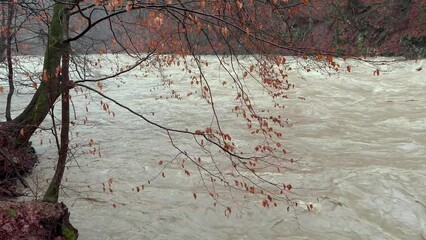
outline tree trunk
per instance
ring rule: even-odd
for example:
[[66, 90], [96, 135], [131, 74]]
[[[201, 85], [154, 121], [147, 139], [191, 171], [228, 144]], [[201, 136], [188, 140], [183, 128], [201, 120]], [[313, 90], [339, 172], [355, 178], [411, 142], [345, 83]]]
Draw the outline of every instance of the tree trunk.
[[[1, 31], [0, 32], [0, 63], [1, 63], [5, 60], [4, 53], [6, 49], [6, 36], [5, 32]], [[2, 28], [6, 26], [7, 22], [7, 17], [5, 8], [1, 7], [0, 6], [1, 14], [1, 20], [0, 27]]]
[[[61, 91], [59, 84], [60, 75], [57, 69], [59, 70], [62, 51], [62, 28], [63, 4], [55, 3], [53, 10], [53, 16], [50, 22], [48, 44], [46, 48], [44, 62], [42, 80], [40, 85], [26, 109], [17, 117], [11, 121], [4, 123], [0, 123], [0, 148], [9, 155], [7, 156], [0, 155], [0, 166], [3, 166], [0, 170], [0, 196], [3, 196], [5, 192], [12, 197], [16, 192], [14, 186], [17, 177], [30, 171], [35, 164], [37, 159], [33, 149], [28, 144], [29, 139], [45, 118], [59, 95]], [[4, 188], [9, 185], [13, 187], [5, 189]]]
[[[49, 31], [48, 44], [45, 51], [42, 80], [38, 88], [31, 101], [21, 114], [11, 121], [0, 123], [0, 148], [6, 149], [9, 153], [11, 159], [15, 159], [14, 169], [5, 157], [0, 156], [0, 166], [4, 166], [0, 171], [0, 196], [2, 187], [3, 179], [10, 179], [10, 177], [29, 172], [36, 161], [36, 155], [32, 153], [31, 148], [28, 143], [30, 138], [34, 132], [40, 125], [48, 114], [53, 105], [61, 94], [62, 88], [60, 84], [62, 77], [61, 72], [65, 72], [67, 87], [63, 89], [69, 89], [68, 68], [68, 63], [61, 67], [61, 60], [62, 54], [66, 53], [66, 58], [69, 59], [69, 45], [64, 43], [65, 36], [64, 35], [68, 29], [68, 21], [63, 20], [69, 18], [66, 14], [68, 4], [56, 2], [53, 8], [53, 15], [49, 27]], [[62, 144], [61, 157], [58, 168], [64, 168], [67, 152], [67, 140]], [[59, 186], [63, 174], [63, 170], [55, 175], [53, 182]], [[70, 121], [67, 118], [63, 118], [63, 125]], [[68, 134], [68, 129], [62, 129], [63, 134]], [[68, 91], [63, 98], [68, 100]], [[75, 0], [68, 0], [72, 3]]]
[[16, 146], [23, 145], [27, 143], [34, 132], [44, 120], [54, 103], [61, 94], [60, 79], [60, 62], [63, 51], [63, 32], [64, 24], [62, 20], [64, 13], [64, 5], [60, 3], [55, 3], [53, 10], [53, 16], [50, 22], [49, 31], [48, 42], [45, 53], [42, 77], [42, 80], [30, 103], [21, 114], [11, 121], [15, 130], [13, 142]]
[[[62, 178], [65, 170], [68, 150], [69, 134], [69, 87], [70, 89], [69, 71], [70, 43], [63, 43], [62, 65], [61, 70], [61, 82], [62, 92], [61, 96], [62, 108], [62, 124], [60, 138], [61, 138], [60, 143], [61, 141], [58, 159], [54, 176], [44, 196], [43, 201], [47, 202], [56, 203], [58, 202], [59, 190]], [[68, 38], [69, 22], [68, 6], [64, 6], [63, 9], [64, 14], [62, 15], [63, 35], [64, 39]]]
[[11, 34], [12, 21], [14, 17], [15, 7], [13, 2], [11, 1], [8, 5], [8, 14], [6, 30], [6, 35], [7, 41], [6, 39], [7, 44], [6, 45], [7, 59], [8, 75], [9, 91], [7, 96], [7, 100], [5, 116], [7, 121], [11, 121], [12, 120], [11, 115], [11, 104], [12, 98], [14, 91], [13, 73], [12, 54], [12, 32]]

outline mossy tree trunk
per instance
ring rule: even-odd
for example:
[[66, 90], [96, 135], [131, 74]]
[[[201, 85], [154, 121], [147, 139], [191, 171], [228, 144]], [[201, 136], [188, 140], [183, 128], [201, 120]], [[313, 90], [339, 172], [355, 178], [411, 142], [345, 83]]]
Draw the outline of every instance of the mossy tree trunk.
[[[69, 42], [63, 42], [62, 47], [62, 52], [61, 81], [61, 85], [62, 121], [60, 139], [60, 146], [58, 159], [56, 168], [54, 176], [44, 196], [43, 201], [54, 203], [58, 203], [59, 190], [62, 178], [65, 170], [68, 150], [69, 134], [69, 90], [71, 86], [69, 78], [69, 66], [70, 50], [70, 46]], [[61, 16], [62, 32], [62, 39], [67, 39], [69, 30], [69, 7], [65, 5], [62, 9], [63, 13]]]
[[[66, 41], [68, 37], [69, 27], [70, 10], [77, 2], [77, 0], [64, 0], [56, 2], [53, 7], [53, 14], [49, 24], [49, 29], [48, 42], [45, 52], [41, 82], [31, 101], [22, 113], [14, 119], [3, 125], [3, 129], [8, 129], [9, 136], [12, 135], [10, 141], [15, 148], [21, 148], [26, 146], [30, 138], [46, 117], [57, 99], [61, 96], [62, 102], [62, 116], [61, 143], [58, 160], [54, 175], [46, 192], [43, 201], [53, 203], [58, 201], [59, 190], [66, 164], [68, 150], [69, 132], [69, 90], [72, 86], [69, 77], [70, 44]], [[66, 239], [77, 239], [78, 235], [77, 230], [68, 222], [64, 222], [61, 227], [62, 236]]]
[[60, 3], [55, 3], [53, 10], [53, 15], [49, 27], [48, 43], [45, 52], [42, 76], [42, 80], [38, 88], [31, 101], [21, 114], [11, 121], [11, 123], [16, 130], [14, 134], [13, 139], [15, 145], [24, 145], [27, 143], [34, 132], [43, 121], [48, 114], [51, 108], [61, 93], [60, 80], [61, 76], [60, 71], [60, 63], [64, 48], [63, 39], [63, 34], [64, 24], [62, 21], [64, 14], [65, 5]]
[[45, 52], [41, 82], [30, 103], [21, 114], [11, 121], [9, 127], [11, 127], [13, 136], [11, 140], [16, 147], [26, 144], [34, 132], [43, 121], [48, 114], [56, 100], [61, 96], [62, 102], [62, 119], [59, 155], [55, 173], [45, 194], [43, 201], [54, 203], [58, 201], [59, 189], [64, 172], [67, 158], [69, 135], [69, 90], [71, 86], [69, 78], [70, 43], [65, 41], [68, 37], [69, 27], [69, 10], [76, 4], [76, 0], [67, 0], [60, 2], [55, 2], [53, 9], [53, 14], [49, 26], [49, 33], [48, 42]]

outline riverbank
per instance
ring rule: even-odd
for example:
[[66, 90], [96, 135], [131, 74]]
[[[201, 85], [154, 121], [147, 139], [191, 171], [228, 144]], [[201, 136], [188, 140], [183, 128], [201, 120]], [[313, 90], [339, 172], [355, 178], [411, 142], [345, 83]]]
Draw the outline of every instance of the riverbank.
[[0, 201], [0, 221], [2, 225], [0, 228], [0, 240], [31, 239], [38, 239], [73, 240], [78, 238], [78, 231], [70, 224], [69, 219], [70, 214], [67, 207], [62, 203], [54, 204], [37, 201], [23, 202]]

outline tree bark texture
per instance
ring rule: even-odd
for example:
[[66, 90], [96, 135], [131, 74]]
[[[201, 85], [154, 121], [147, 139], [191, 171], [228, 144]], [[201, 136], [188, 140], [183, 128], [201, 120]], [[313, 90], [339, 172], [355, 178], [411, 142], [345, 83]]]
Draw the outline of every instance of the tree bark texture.
[[64, 24], [62, 21], [64, 13], [64, 5], [60, 3], [55, 3], [53, 10], [53, 15], [49, 27], [49, 31], [48, 44], [45, 52], [42, 76], [42, 80], [30, 103], [21, 114], [11, 121], [20, 132], [15, 137], [15, 145], [23, 145], [27, 143], [34, 132], [44, 120], [56, 100], [61, 95], [60, 78], [60, 66], [61, 56], [63, 52], [63, 32]]
[[[61, 78], [61, 85], [62, 91], [61, 95], [62, 109], [62, 124], [60, 138], [60, 145], [59, 154], [54, 176], [44, 196], [43, 202], [44, 201], [55, 203], [58, 201], [59, 191], [60, 186], [66, 165], [67, 155], [68, 151], [69, 133], [69, 88], [70, 86], [69, 71], [70, 43], [63, 43], [62, 55]], [[63, 39], [67, 39], [68, 35], [69, 25], [69, 21], [68, 6], [64, 5], [63, 7], [62, 22], [63, 31], [62, 35]]]
[[8, 14], [6, 30], [6, 39], [7, 37], [6, 44], [6, 53], [8, 72], [8, 77], [9, 91], [7, 96], [7, 100], [5, 116], [7, 121], [11, 121], [12, 120], [11, 113], [11, 104], [12, 98], [15, 88], [14, 89], [13, 74], [12, 52], [12, 40], [13, 36], [11, 30], [12, 25], [12, 21], [14, 17], [15, 7], [13, 2], [11, 1], [8, 5]]

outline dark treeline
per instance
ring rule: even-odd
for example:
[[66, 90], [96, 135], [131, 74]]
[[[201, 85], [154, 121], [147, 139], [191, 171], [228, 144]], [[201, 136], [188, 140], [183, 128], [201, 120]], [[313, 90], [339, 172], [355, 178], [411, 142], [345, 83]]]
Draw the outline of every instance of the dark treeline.
[[[403, 55], [407, 57], [425, 57], [426, 37], [426, 31], [423, 27], [426, 23], [426, 2], [419, 0], [394, 0], [390, 1], [376, 0], [348, 0], [344, 1], [326, 0], [319, 1], [308, 1], [307, 6], [300, 11], [291, 13], [279, 20], [275, 19], [274, 25], [280, 29], [280, 41], [286, 41], [279, 44], [285, 44], [306, 49], [313, 49], [326, 52], [334, 52], [338, 54], [355, 55]], [[53, 1], [18, 1], [14, 27], [13, 50], [18, 54], [43, 54], [43, 48], [47, 42], [47, 19], [52, 7]], [[144, 24], [144, 20], [149, 18], [149, 12], [142, 9], [107, 21], [103, 21], [91, 29], [78, 41], [72, 43], [73, 52], [82, 54], [103, 53], [106, 45], [109, 52], [120, 52], [120, 38], [126, 38], [127, 33], [123, 29], [131, 32], [135, 23]], [[132, 47], [139, 48], [138, 51], [148, 51], [148, 46], [144, 42], [157, 37], [155, 32], [148, 30], [144, 32], [138, 27], [137, 43]], [[191, 40], [199, 53], [211, 54], [211, 48], [205, 46], [211, 45], [206, 38], [195, 34]], [[0, 2], [1, 12], [0, 23], [3, 29], [7, 21], [7, 1]], [[71, 30], [76, 34], [85, 27], [84, 19], [79, 17], [72, 26]], [[0, 55], [5, 56], [5, 42], [4, 31], [2, 31], [0, 42]], [[100, 11], [91, 12], [93, 20], [101, 18], [107, 13]], [[248, 50], [237, 47], [233, 50], [244, 55]], [[217, 38], [211, 37], [214, 42], [218, 45], [222, 44]], [[224, 48], [220, 53], [227, 53], [228, 49]], [[114, 37], [119, 41], [111, 41]], [[261, 21], [268, 21], [266, 17]], [[210, 32], [213, 37], [215, 32]]]

